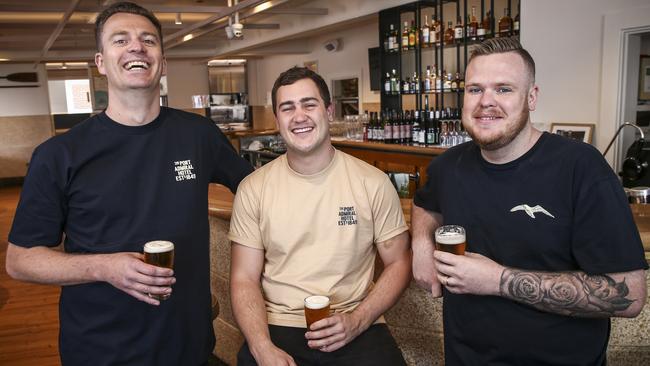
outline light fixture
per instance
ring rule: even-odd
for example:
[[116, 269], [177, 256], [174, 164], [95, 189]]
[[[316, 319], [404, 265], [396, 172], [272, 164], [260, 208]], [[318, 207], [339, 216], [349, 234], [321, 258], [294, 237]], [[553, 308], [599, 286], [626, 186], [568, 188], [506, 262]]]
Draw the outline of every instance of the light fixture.
[[175, 18], [175, 24], [177, 25], [181, 25], [182, 23], [181, 13], [179, 12], [177, 12]]
[[7, 58], [0, 58], [0, 62], [9, 61], [11, 60]]
[[183, 40], [183, 42], [189, 41], [190, 40], [194, 38], [193, 36], [194, 35], [190, 33], [190, 34], [185, 35], [182, 40]]

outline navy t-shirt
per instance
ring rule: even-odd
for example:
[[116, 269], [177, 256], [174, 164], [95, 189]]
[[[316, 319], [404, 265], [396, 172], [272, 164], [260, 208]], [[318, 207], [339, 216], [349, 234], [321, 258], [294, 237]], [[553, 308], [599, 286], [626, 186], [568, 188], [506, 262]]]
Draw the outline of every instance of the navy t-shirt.
[[169, 240], [175, 243], [175, 282], [171, 297], [159, 306], [152, 306], [138, 300], [105, 282], [63, 286], [60, 301], [60, 352], [63, 365], [199, 365], [207, 360], [215, 342], [211, 321], [208, 204], [208, 183], [223, 183], [234, 192], [240, 181], [253, 169], [236, 152], [214, 123], [202, 116], [162, 107], [159, 116], [148, 124], [135, 127], [122, 125], [113, 121], [104, 113], [92, 117], [65, 133], [43, 143], [34, 152], [9, 237], [11, 243], [25, 247], [58, 246], [64, 233], [65, 252], [84, 254], [96, 253], [141, 252], [144, 243], [151, 240]]
[[[483, 159], [477, 145], [471, 142], [460, 145], [433, 160], [428, 169], [428, 182], [415, 194], [414, 203], [420, 207], [442, 214], [444, 223], [465, 226], [467, 233], [467, 250], [484, 255], [505, 266], [538, 271], [583, 271], [590, 274], [623, 272], [647, 268], [640, 238], [620, 182], [598, 151], [589, 145], [545, 132], [531, 150], [514, 161], [501, 165], [492, 164]], [[501, 297], [452, 294], [444, 290], [445, 359], [447, 365], [595, 365], [604, 363], [609, 333], [609, 318], [589, 319], [550, 314]]]

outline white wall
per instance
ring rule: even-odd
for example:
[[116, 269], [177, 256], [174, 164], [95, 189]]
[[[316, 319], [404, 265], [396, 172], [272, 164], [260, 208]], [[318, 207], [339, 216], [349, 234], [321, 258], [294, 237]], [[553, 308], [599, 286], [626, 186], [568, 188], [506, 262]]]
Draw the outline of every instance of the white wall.
[[49, 94], [50, 108], [52, 114], [67, 114], [67, 106], [65, 84], [65, 80], [50, 80], [48, 82]]
[[[18, 116], [41, 115], [50, 115], [47, 82], [47, 77], [44, 65], [40, 64], [35, 69], [33, 64], [0, 64], [0, 76], [6, 76], [13, 73], [22, 72], [37, 72], [39, 87], [33, 88], [0, 88], [0, 116]], [[0, 79], [0, 86], [19, 85], [21, 83], [10, 82], [5, 79]], [[22, 83], [26, 85], [30, 85], [35, 83]]]
[[[521, 28], [521, 41], [524, 47], [530, 51], [536, 62], [537, 70], [537, 82], [540, 87], [540, 95], [536, 111], [532, 115], [533, 122], [541, 123], [562, 122], [596, 124], [594, 145], [602, 151], [613, 134], [618, 123], [609, 115], [603, 115], [601, 105], [613, 102], [609, 96], [603, 100], [601, 93], [603, 89], [603, 75], [617, 72], [616, 67], [603, 64], [604, 54], [604, 38], [619, 36], [605, 34], [605, 20], [608, 15], [648, 7], [648, 0], [550, 0], [543, 1], [522, 0]], [[613, 88], [608, 84], [605, 88]], [[646, 24], [650, 24], [649, 17]]]
[[[318, 73], [324, 78], [331, 90], [331, 80], [358, 76], [360, 80], [360, 103], [379, 103], [380, 99], [379, 92], [370, 90], [368, 54], [368, 48], [378, 47], [377, 21], [370, 21], [364, 25], [341, 31], [329, 33], [310, 39], [311, 51], [307, 54], [268, 56], [261, 59], [254, 59], [249, 61], [249, 73], [248, 82], [251, 93], [250, 98], [250, 105], [265, 105], [267, 93], [271, 91], [274, 82], [280, 73], [293, 66], [303, 66], [304, 61], [318, 61]], [[340, 39], [340, 50], [333, 52], [327, 52], [322, 45], [329, 39]]]
[[191, 98], [192, 95], [208, 94], [209, 92], [207, 61], [203, 59], [199, 60], [167, 60], [168, 107], [183, 109], [193, 108]]

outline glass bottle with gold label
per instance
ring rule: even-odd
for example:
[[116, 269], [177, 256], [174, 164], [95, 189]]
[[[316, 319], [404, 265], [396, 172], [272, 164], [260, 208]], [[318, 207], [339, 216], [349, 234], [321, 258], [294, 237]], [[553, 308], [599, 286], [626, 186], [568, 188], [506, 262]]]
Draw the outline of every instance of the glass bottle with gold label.
[[503, 17], [499, 20], [498, 27], [498, 36], [501, 37], [506, 37], [510, 36], [512, 27], [513, 20], [510, 16], [509, 10], [508, 8], [504, 8], [504, 13]]

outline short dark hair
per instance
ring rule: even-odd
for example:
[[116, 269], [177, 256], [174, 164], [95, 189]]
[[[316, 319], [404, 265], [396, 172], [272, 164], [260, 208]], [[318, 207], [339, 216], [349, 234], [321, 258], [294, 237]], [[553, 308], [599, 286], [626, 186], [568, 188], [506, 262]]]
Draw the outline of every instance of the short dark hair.
[[535, 81], [535, 74], [536, 70], [535, 66], [535, 62], [529, 52], [523, 48], [519, 41], [513, 38], [507, 37], [501, 38], [492, 38], [482, 42], [473, 50], [467, 63], [468, 66], [475, 57], [501, 53], [513, 52], [519, 55], [522, 59], [528, 72], [529, 79], [532, 85]]
[[316, 85], [319, 90], [319, 93], [325, 104], [325, 107], [329, 107], [331, 103], [330, 93], [326, 83], [320, 75], [308, 68], [295, 66], [280, 74], [280, 75], [275, 82], [272, 89], [272, 99], [273, 113], [277, 115], [276, 111], [277, 105], [277, 91], [282, 86], [290, 85], [302, 79], [311, 79]]
[[113, 15], [119, 13], [128, 13], [142, 16], [146, 18], [156, 27], [160, 43], [162, 49], [162, 28], [160, 22], [152, 12], [132, 2], [117, 2], [104, 9], [97, 17], [95, 23], [95, 36], [97, 51], [99, 52], [103, 52], [102, 39], [101, 39], [104, 26], [107, 20]]

